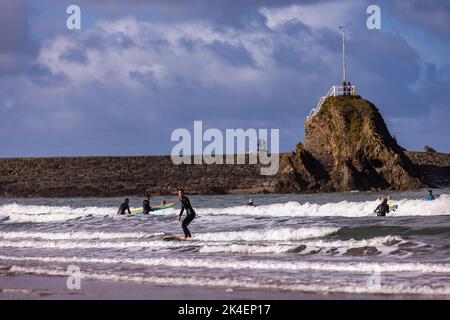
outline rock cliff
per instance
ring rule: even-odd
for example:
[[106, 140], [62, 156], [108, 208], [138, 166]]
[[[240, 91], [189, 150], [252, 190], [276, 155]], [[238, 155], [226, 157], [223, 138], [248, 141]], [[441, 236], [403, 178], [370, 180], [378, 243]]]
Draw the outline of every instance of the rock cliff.
[[169, 156], [115, 157], [84, 157], [0, 159], [0, 197], [58, 197], [87, 196], [97, 197], [142, 195], [147, 190], [153, 194], [173, 194], [179, 186], [187, 189], [189, 193], [208, 194], [270, 192], [287, 193], [393, 189], [398, 190], [414, 189], [426, 186], [437, 187], [450, 185], [450, 155], [436, 152], [408, 152], [399, 146], [390, 133], [379, 111], [372, 103], [357, 96], [328, 97], [317, 115], [305, 123], [306, 141], [304, 145], [299, 143], [293, 152], [280, 155], [280, 170], [276, 176], [260, 176], [261, 165], [174, 165]]
[[327, 98], [317, 115], [308, 120], [305, 124], [306, 141], [304, 146], [298, 145], [296, 151], [282, 158], [279, 182], [276, 189], [280, 191], [286, 190], [303, 191], [340, 191], [363, 190], [381, 190], [388, 189], [403, 190], [419, 188], [425, 185], [416, 166], [409, 159], [391, 135], [379, 111], [373, 104], [359, 96], [338, 96]]

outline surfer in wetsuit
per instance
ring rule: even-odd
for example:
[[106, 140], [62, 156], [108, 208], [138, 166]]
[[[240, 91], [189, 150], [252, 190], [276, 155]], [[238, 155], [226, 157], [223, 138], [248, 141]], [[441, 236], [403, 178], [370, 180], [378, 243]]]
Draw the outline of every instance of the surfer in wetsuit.
[[117, 214], [121, 214], [122, 215], [126, 214], [126, 211], [128, 211], [128, 214], [132, 214], [131, 213], [129, 206], [129, 200], [127, 197], [124, 202], [121, 204], [117, 213]]
[[149, 214], [150, 211], [152, 211], [152, 209], [150, 205], [150, 195], [148, 194], [146, 194], [143, 202], [143, 213], [145, 214]]
[[181, 210], [177, 221], [181, 221], [181, 217], [185, 209], [186, 211], [186, 216], [183, 220], [182, 223], [182, 227], [185, 237], [185, 239], [189, 239], [193, 237], [192, 236], [188, 228], [188, 225], [192, 222], [196, 215], [196, 214], [191, 205], [189, 200], [184, 194], [184, 190], [180, 189], [178, 192], [179, 201], [181, 202]]
[[378, 216], [386, 216], [387, 213], [389, 213], [389, 205], [387, 204], [388, 200], [385, 198], [383, 198], [381, 203], [374, 211], [377, 215]]

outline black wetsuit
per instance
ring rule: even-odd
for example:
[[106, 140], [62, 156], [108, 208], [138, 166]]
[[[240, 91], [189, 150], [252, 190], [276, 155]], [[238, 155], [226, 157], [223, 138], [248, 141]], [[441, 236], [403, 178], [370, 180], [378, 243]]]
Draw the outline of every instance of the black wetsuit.
[[127, 210], [129, 214], [131, 214], [130, 207], [129, 209], [129, 204], [126, 202], [125, 202], [121, 204], [117, 213], [118, 214], [126, 214], [126, 212]]
[[152, 209], [150, 205], [150, 201], [146, 199], [146, 200], [143, 201], [143, 213], [145, 214], [149, 214], [150, 211], [152, 211]]
[[192, 221], [195, 218], [196, 214], [191, 205], [189, 199], [185, 196], [183, 196], [181, 200], [181, 210], [179, 216], [180, 220], [185, 209], [187, 214], [185, 218], [183, 219], [182, 223], [182, 227], [185, 237], [188, 238], [192, 237], [190, 232], [188, 228], [188, 226]]
[[389, 205], [387, 204], [380, 204], [375, 210], [374, 212], [377, 213], [377, 216], [386, 216], [387, 213], [389, 213]]

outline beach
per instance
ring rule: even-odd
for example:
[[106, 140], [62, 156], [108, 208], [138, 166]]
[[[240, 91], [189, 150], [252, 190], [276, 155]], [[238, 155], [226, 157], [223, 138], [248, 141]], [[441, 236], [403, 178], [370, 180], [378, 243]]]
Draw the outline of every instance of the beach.
[[[382, 193], [363, 192], [293, 195], [255, 195], [189, 196], [197, 215], [189, 227], [193, 235], [192, 241], [165, 241], [162, 237], [167, 234], [182, 235], [181, 225], [176, 221], [180, 205], [145, 215], [117, 216], [117, 207], [123, 199], [109, 198], [0, 199], [0, 299], [70, 299], [227, 300], [254, 299], [275, 300], [340, 299], [448, 299], [450, 295], [450, 267], [448, 239], [450, 232], [450, 202], [449, 189], [436, 190], [436, 201], [421, 200], [424, 190], [390, 193], [398, 209], [383, 217], [370, 216]], [[177, 202], [175, 198], [159, 197], [150, 199], [153, 206], [164, 200]], [[138, 209], [142, 199], [131, 197], [131, 209]], [[245, 205], [250, 196], [257, 207]]]
[[428, 299], [444, 299], [449, 297], [443, 296], [415, 295], [399, 296], [365, 294], [361, 295], [349, 294], [319, 294], [283, 291], [273, 292], [274, 291], [216, 288], [157, 286], [144, 283], [116, 282], [85, 279], [80, 290], [68, 290], [65, 285], [68, 277], [56, 276], [16, 275], [12, 276], [2, 275], [0, 279], [0, 300], [68, 300], [72, 299], [81, 300], [182, 300], [188, 301], [193, 300], [356, 300], [388, 300], [415, 299], [419, 300]]

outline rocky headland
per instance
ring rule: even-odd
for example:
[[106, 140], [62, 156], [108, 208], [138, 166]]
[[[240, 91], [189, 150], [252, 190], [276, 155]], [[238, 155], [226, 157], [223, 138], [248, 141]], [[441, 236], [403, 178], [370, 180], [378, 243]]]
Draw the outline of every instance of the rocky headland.
[[424, 152], [409, 152], [401, 147], [390, 133], [378, 109], [370, 102], [358, 96], [338, 96], [327, 98], [317, 114], [305, 122], [305, 144], [299, 143], [293, 152], [280, 155], [280, 168], [276, 176], [261, 176], [260, 171], [261, 165], [241, 164], [229, 164], [173, 165], [170, 156], [113, 157], [0, 158], [0, 197], [104, 197], [128, 195], [142, 195], [146, 190], [154, 194], [171, 194], [181, 186], [193, 194], [260, 193], [342, 192], [356, 190], [406, 190], [427, 187], [441, 187], [450, 185], [450, 155], [437, 152], [427, 145]]

